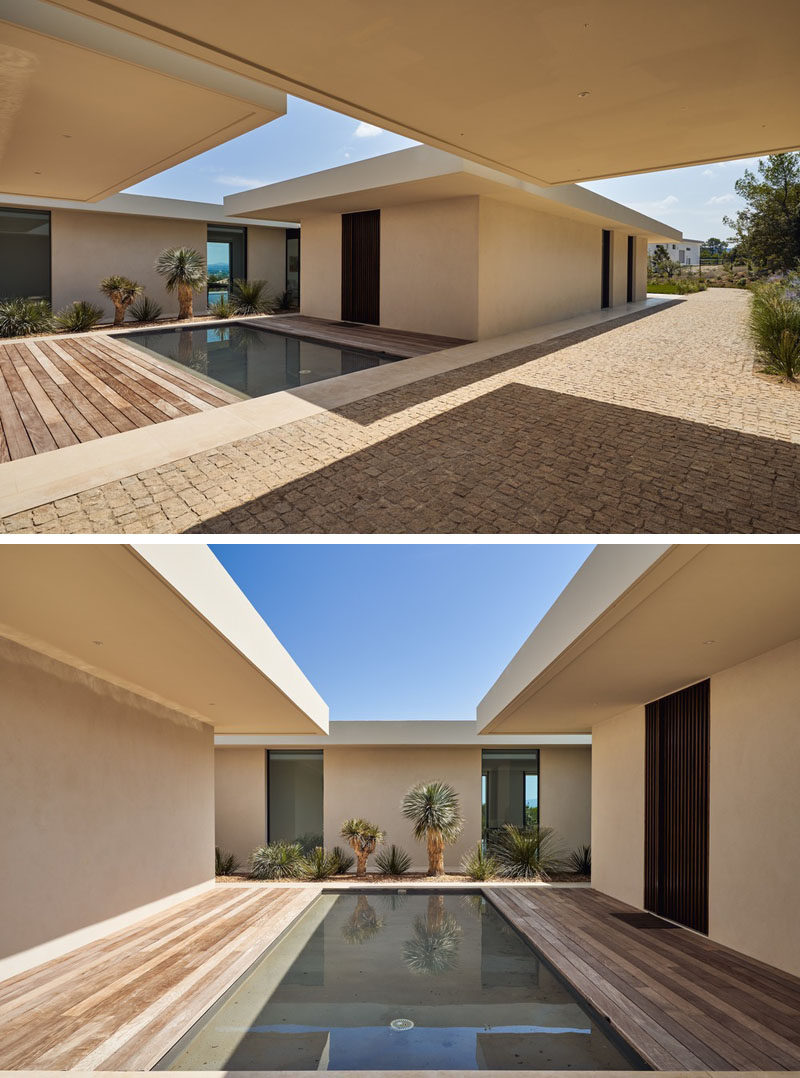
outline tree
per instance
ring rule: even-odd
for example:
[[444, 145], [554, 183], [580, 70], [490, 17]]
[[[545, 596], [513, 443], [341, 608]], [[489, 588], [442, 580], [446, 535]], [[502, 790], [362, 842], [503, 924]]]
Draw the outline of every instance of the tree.
[[702, 246], [707, 250], [709, 255], [716, 256], [723, 253], [726, 245], [719, 237], [709, 237]]
[[120, 275], [113, 275], [104, 279], [100, 283], [100, 291], [111, 300], [115, 309], [114, 325], [119, 325], [123, 323], [127, 309], [136, 297], [143, 293], [143, 288], [139, 283]]
[[417, 785], [406, 794], [401, 805], [401, 812], [414, 824], [414, 836], [418, 841], [427, 840], [428, 862], [428, 876], [444, 875], [444, 846], [454, 841], [461, 832], [463, 824], [458, 795], [451, 785], [440, 781]]
[[748, 169], [735, 185], [736, 194], [747, 203], [734, 217], [724, 217], [724, 223], [734, 231], [740, 255], [758, 265], [771, 270], [787, 272], [795, 268], [800, 260], [800, 153], [780, 153], [758, 161], [758, 176]]
[[370, 823], [361, 818], [351, 818], [343, 823], [341, 830], [341, 836], [346, 840], [353, 850], [356, 856], [356, 876], [362, 877], [366, 875], [366, 868], [367, 860], [384, 837], [384, 832], [376, 825]]
[[648, 268], [649, 276], [654, 277], [665, 276], [672, 277], [675, 269], [675, 265], [670, 257], [666, 247], [662, 244], [658, 244], [649, 258], [649, 266]]
[[177, 291], [179, 303], [179, 319], [193, 318], [192, 300], [193, 292], [199, 292], [206, 286], [207, 274], [205, 262], [199, 253], [194, 248], [181, 247], [166, 249], [160, 253], [155, 262], [155, 269], [165, 280], [165, 286], [169, 294]]

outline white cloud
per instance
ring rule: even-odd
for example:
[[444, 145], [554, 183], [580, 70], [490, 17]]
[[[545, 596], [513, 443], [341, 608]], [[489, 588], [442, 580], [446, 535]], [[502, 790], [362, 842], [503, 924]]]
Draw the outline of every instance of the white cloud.
[[736, 201], [736, 195], [729, 193], [718, 195], [719, 196], [713, 196], [707, 201], [706, 205], [712, 206], [717, 205], [723, 205]]
[[267, 185], [269, 181], [262, 178], [257, 178], [238, 175], [231, 175], [225, 174], [214, 177], [214, 182], [222, 186], [231, 187], [240, 190], [254, 188]]
[[354, 132], [355, 137], [362, 138], [375, 137], [384, 133], [382, 129], [374, 125], [364, 122], [359, 123]]
[[702, 175], [706, 177], [712, 177], [714, 174], [713, 170], [709, 168], [707, 168], [703, 170]]
[[644, 202], [631, 203], [632, 208], [646, 214], [656, 212], [662, 212], [670, 210], [680, 201], [675, 195], [669, 195], [660, 200]]

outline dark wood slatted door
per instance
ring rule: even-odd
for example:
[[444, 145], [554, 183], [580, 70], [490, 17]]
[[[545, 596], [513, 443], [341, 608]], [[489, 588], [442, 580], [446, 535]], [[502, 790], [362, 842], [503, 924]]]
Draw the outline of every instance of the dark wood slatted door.
[[709, 725], [710, 684], [707, 680], [646, 705], [645, 845], [645, 909], [703, 933], [708, 932]]
[[380, 210], [342, 214], [342, 295], [341, 316], [343, 321], [347, 321], [379, 325], [380, 319]]
[[610, 307], [611, 287], [611, 230], [602, 230], [602, 237], [601, 300], [601, 307], [606, 308]]

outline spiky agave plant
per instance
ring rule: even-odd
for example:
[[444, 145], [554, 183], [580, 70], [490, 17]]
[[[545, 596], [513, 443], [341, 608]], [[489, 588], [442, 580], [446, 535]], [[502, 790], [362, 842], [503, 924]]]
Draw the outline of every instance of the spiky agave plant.
[[335, 854], [325, 851], [322, 846], [317, 846], [303, 856], [300, 867], [301, 874], [305, 879], [322, 880], [336, 874], [339, 866], [339, 859]]
[[0, 337], [8, 338], [46, 333], [52, 329], [52, 312], [49, 304], [44, 300], [23, 298], [0, 299]]
[[356, 876], [365, 876], [367, 860], [384, 837], [384, 832], [377, 826], [361, 818], [351, 818], [343, 823], [341, 830], [341, 835], [348, 843], [355, 853], [357, 865], [356, 870]]
[[268, 282], [262, 279], [248, 280], [239, 278], [234, 280], [232, 294], [232, 301], [236, 314], [243, 315], [251, 315], [267, 313], [275, 308], [275, 299], [267, 294]]
[[194, 317], [192, 303], [193, 293], [202, 291], [206, 287], [207, 276], [206, 263], [198, 251], [190, 247], [166, 248], [158, 256], [155, 262], [156, 272], [164, 278], [166, 290], [170, 293], [177, 292], [179, 304], [178, 318], [187, 319]]
[[588, 845], [582, 845], [571, 852], [567, 859], [567, 865], [577, 875], [591, 876], [591, 847]]
[[115, 310], [114, 325], [122, 325], [127, 310], [136, 297], [142, 294], [143, 288], [139, 283], [121, 275], [111, 275], [100, 282], [100, 291], [111, 300]]
[[482, 844], [478, 843], [475, 847], [468, 852], [462, 861], [462, 867], [464, 874], [477, 881], [486, 881], [498, 874], [499, 866], [495, 857], [485, 850]]
[[750, 335], [763, 362], [763, 373], [774, 374], [794, 383], [800, 376], [800, 302], [787, 294], [787, 290], [778, 283], [771, 282], [760, 286], [755, 290], [750, 312]]
[[60, 329], [67, 332], [82, 332], [90, 330], [100, 321], [104, 313], [102, 307], [85, 300], [78, 300], [57, 312], [53, 320], [55, 325]]
[[347, 874], [355, 862], [355, 858], [346, 850], [342, 847], [337, 845], [333, 847], [330, 855], [336, 859], [336, 866], [333, 875], [342, 875]]
[[256, 879], [273, 879], [298, 878], [301, 874], [302, 851], [299, 844], [282, 841], [276, 841], [257, 848], [250, 854], [250, 875]]
[[496, 832], [492, 839], [490, 852], [499, 866], [499, 875], [508, 878], [547, 880], [555, 872], [564, 866], [564, 852], [560, 847], [555, 833], [552, 828], [542, 827], [528, 830], [519, 828], [511, 824], [507, 824]]
[[392, 876], [399, 876], [405, 874], [411, 866], [411, 858], [408, 853], [393, 843], [388, 849], [382, 851], [376, 855], [376, 863], [380, 870], [385, 873]]
[[143, 323], [154, 322], [158, 320], [163, 312], [162, 306], [156, 301], [147, 295], [143, 295], [132, 303], [129, 309], [129, 315], [132, 321], [139, 323]]
[[215, 847], [215, 876], [227, 876], [234, 875], [238, 869], [239, 865], [236, 856], [232, 853], [224, 851], [219, 847]]
[[450, 784], [438, 781], [415, 785], [404, 797], [401, 806], [403, 816], [412, 822], [414, 837], [419, 841], [427, 840], [428, 863], [428, 876], [444, 875], [444, 846], [455, 841], [462, 829], [463, 825], [458, 794]]

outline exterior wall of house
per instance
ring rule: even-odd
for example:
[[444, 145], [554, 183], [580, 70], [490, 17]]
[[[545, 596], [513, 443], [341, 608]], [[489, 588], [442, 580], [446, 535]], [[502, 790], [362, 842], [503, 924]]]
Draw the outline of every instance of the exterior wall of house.
[[644, 900], [644, 791], [645, 735], [644, 705], [632, 709], [599, 724], [592, 729], [592, 882], [594, 887], [622, 901], [641, 908]]
[[247, 271], [249, 279], [263, 279], [267, 281], [269, 294], [280, 295], [286, 290], [286, 247], [285, 230], [281, 228], [247, 226]]
[[800, 877], [800, 842], [797, 835], [800, 816], [800, 782], [797, 775], [800, 758], [800, 639], [711, 677], [709, 935], [715, 940], [800, 976], [800, 921], [797, 916], [797, 888]]
[[208, 883], [213, 877], [213, 733], [211, 727], [10, 641], [0, 639], [0, 683], [3, 687], [3, 750], [0, 756], [0, 857], [15, 886], [4, 888], [0, 924], [0, 959], [45, 946], [58, 954], [58, 941], [104, 921]]
[[542, 825], [554, 828], [561, 845], [568, 851], [591, 843], [591, 783], [592, 751], [590, 747], [547, 747], [540, 748], [540, 771], [539, 788], [540, 820]]
[[242, 868], [246, 868], [250, 852], [266, 841], [266, 752], [263, 747], [215, 749], [215, 844], [224, 851], [235, 854]]
[[329, 213], [302, 219], [301, 225], [301, 284], [300, 289], [302, 314], [315, 317], [339, 320], [341, 316], [341, 214]]
[[386, 208], [381, 211], [380, 310], [381, 325], [409, 331], [459, 337], [471, 340], [478, 337], [478, 242], [479, 200], [477, 196], [458, 198]]
[[635, 261], [634, 274], [635, 278], [634, 301], [645, 301], [647, 294], [647, 253], [648, 247], [646, 237], [641, 236], [636, 238], [635, 253]]
[[[681, 265], [690, 265], [697, 266], [700, 262], [700, 242], [683, 240], [675, 243], [663, 243], [672, 262]], [[659, 244], [652, 243], [648, 245], [648, 254], [653, 254]]]

